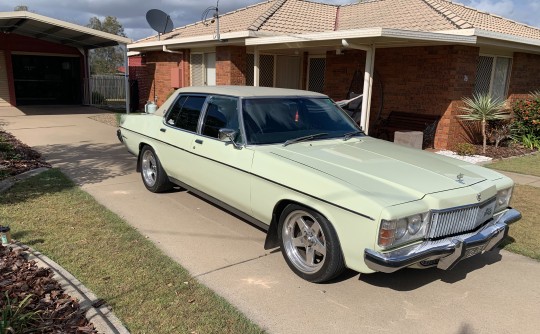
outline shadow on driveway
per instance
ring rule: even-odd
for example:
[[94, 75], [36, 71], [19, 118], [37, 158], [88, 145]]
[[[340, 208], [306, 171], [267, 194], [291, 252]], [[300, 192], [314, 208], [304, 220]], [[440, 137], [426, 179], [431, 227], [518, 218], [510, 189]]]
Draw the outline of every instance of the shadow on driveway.
[[440, 281], [451, 284], [462, 280], [466, 278], [468, 273], [492, 264], [499, 262], [502, 258], [499, 247], [495, 250], [464, 260], [451, 270], [446, 271], [435, 268], [421, 269], [403, 269], [390, 274], [378, 273], [360, 275], [359, 280], [374, 286], [387, 288], [398, 291], [410, 291], [418, 289], [431, 283], [436, 281]]
[[116, 144], [97, 144], [89, 142], [81, 142], [72, 144], [57, 144], [35, 147], [44, 157], [50, 164], [61, 169], [67, 175], [79, 186], [95, 184], [112, 178], [129, 174], [134, 172], [136, 167], [136, 158], [128, 152], [120, 143]]

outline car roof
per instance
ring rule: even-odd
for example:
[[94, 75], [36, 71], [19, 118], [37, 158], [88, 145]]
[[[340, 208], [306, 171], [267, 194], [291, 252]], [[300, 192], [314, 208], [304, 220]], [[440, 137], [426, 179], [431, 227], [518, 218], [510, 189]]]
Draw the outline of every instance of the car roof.
[[176, 93], [195, 93], [214, 94], [218, 94], [242, 97], [255, 97], [259, 96], [263, 97], [278, 96], [299, 96], [322, 97], [327, 97], [327, 96], [319, 93], [303, 90], [265, 87], [247, 86], [192, 86], [178, 89]]

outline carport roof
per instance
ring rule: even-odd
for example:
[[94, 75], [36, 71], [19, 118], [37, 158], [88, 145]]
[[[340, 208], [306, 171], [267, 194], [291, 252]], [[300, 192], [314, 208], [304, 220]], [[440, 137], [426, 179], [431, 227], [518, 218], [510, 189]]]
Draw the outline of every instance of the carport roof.
[[0, 12], [0, 33], [12, 33], [42, 40], [85, 49], [91, 49], [132, 43], [131, 39], [119, 36], [93, 29], [63, 21], [33, 13], [25, 11], [18, 11], [14, 12]]

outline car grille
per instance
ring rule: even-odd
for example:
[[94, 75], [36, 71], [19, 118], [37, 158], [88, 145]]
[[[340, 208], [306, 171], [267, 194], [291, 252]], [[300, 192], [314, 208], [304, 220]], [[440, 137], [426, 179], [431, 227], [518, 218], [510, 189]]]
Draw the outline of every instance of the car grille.
[[434, 239], [442, 237], [449, 236], [472, 231], [493, 217], [495, 205], [495, 197], [494, 197], [482, 203], [464, 207], [454, 208], [446, 210], [436, 211], [432, 211], [430, 227], [427, 235], [427, 239]]

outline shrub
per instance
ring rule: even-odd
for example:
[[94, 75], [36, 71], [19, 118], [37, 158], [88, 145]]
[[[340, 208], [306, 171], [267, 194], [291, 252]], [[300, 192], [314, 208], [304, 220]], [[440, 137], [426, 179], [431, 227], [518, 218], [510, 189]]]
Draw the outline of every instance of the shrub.
[[505, 109], [505, 102], [495, 98], [488, 94], [475, 94], [472, 99], [467, 97], [461, 98], [465, 105], [465, 106], [461, 108], [462, 114], [457, 116], [465, 120], [472, 121], [476, 121], [481, 123], [481, 127], [483, 140], [483, 153], [486, 152], [487, 139], [486, 126], [488, 121], [507, 119], [511, 116], [509, 114]]
[[454, 146], [454, 150], [458, 155], [463, 156], [470, 156], [474, 155], [476, 151], [474, 145], [470, 143], [462, 142], [464, 143], [459, 143]]
[[513, 123], [508, 120], [497, 120], [488, 122], [487, 134], [490, 142], [494, 143], [496, 148], [504, 141], [512, 137], [512, 131]]
[[532, 99], [518, 101], [514, 104], [513, 111], [515, 116], [513, 128], [513, 138], [531, 149], [539, 146], [534, 144], [540, 142], [540, 98], [536, 97]]
[[99, 105], [104, 104], [105, 100], [105, 99], [104, 95], [97, 91], [93, 91], [92, 94], [92, 104], [97, 104]]

